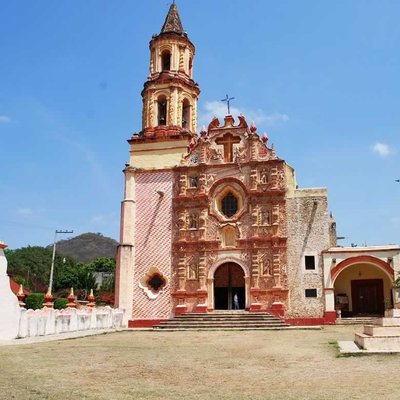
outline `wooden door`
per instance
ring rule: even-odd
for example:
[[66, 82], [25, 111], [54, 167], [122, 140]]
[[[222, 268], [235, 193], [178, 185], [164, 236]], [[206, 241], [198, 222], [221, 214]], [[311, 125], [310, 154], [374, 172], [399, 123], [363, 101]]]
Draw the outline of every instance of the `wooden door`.
[[352, 299], [353, 315], [383, 315], [384, 313], [383, 279], [369, 279], [365, 280], [351, 280], [352, 294]]

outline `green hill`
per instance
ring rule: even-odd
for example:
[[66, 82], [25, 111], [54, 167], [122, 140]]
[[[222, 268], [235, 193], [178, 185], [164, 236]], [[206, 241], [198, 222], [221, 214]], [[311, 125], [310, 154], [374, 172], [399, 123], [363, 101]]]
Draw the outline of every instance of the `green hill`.
[[[79, 262], [88, 263], [99, 257], [106, 257], [115, 258], [118, 242], [111, 238], [102, 236], [100, 233], [85, 233], [75, 237], [57, 242], [56, 250], [58, 254], [69, 256]], [[52, 248], [52, 245], [47, 246]]]

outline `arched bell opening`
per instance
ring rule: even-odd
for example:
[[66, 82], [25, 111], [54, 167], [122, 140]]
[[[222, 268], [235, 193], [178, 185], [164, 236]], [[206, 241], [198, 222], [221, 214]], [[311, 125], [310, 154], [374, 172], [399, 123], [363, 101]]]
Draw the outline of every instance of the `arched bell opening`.
[[163, 51], [161, 55], [161, 59], [162, 71], [170, 71], [171, 67], [171, 55], [170, 51], [166, 50], [164, 51]]
[[157, 124], [158, 126], [162, 126], [167, 124], [167, 100], [165, 96], [159, 96], [157, 100]]
[[190, 103], [188, 99], [185, 99], [182, 103], [182, 127], [188, 129], [190, 128]]

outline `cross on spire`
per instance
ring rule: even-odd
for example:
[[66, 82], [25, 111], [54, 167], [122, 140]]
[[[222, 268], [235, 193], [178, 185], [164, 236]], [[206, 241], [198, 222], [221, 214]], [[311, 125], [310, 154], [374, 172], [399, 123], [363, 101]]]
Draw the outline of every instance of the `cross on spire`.
[[226, 133], [224, 136], [215, 140], [215, 143], [219, 145], [223, 145], [224, 149], [224, 161], [227, 162], [232, 162], [233, 160], [233, 144], [241, 143], [239, 142], [241, 141], [240, 137], [235, 136], [230, 133]]
[[229, 97], [227, 93], [226, 98], [221, 100], [222, 102], [226, 102], [227, 104], [228, 111], [228, 115], [230, 115], [230, 101], [236, 98], [234, 97]]

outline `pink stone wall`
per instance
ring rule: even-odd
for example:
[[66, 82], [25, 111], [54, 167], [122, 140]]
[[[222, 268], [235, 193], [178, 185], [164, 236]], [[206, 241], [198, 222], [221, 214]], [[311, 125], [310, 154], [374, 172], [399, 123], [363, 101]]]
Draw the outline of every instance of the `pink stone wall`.
[[[135, 245], [135, 253], [136, 261], [134, 274], [133, 313], [133, 319], [161, 319], [170, 317], [172, 308], [171, 297], [171, 246], [172, 234], [171, 230], [172, 208], [173, 173], [169, 172], [146, 171], [137, 173], [136, 178], [136, 208]], [[155, 299], [150, 299], [138, 285], [140, 280], [151, 267], [157, 267], [167, 279], [168, 283], [161, 294]]]

